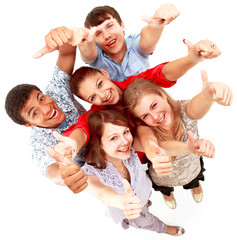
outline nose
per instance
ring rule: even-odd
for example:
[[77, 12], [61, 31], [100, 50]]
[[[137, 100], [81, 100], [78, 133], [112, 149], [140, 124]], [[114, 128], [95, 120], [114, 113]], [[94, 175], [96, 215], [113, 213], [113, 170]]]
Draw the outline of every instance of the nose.
[[105, 92], [101, 89], [99, 89], [96, 94], [97, 94], [101, 101], [102, 103], [104, 101], [105, 97]]
[[111, 35], [109, 31], [108, 30], [104, 30], [103, 33], [103, 35], [105, 39], [109, 39]]
[[158, 114], [154, 112], [152, 112], [150, 113], [153, 120], [154, 121], [156, 121], [158, 118]]
[[124, 136], [122, 136], [121, 139], [121, 145], [123, 146], [128, 144], [128, 141], [126, 137]]
[[48, 114], [50, 112], [50, 108], [51, 109], [49, 104], [45, 104], [41, 106], [41, 110], [43, 114]]

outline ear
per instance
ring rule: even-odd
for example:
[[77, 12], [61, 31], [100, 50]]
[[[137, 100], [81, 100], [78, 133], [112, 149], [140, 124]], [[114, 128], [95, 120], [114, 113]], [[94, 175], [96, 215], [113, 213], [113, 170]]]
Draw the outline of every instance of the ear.
[[36, 127], [36, 125], [34, 124], [27, 123], [23, 125], [26, 127]]
[[122, 21], [121, 23], [121, 27], [123, 31], [123, 32], [125, 36], [125, 25]]
[[109, 80], [110, 78], [109, 73], [105, 70], [101, 68], [100, 70], [104, 76], [105, 75]]

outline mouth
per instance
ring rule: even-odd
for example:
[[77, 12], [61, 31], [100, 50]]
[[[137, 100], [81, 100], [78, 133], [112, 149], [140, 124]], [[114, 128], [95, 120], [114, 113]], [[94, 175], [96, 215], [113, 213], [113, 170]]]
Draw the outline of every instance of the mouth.
[[109, 102], [111, 102], [113, 99], [113, 95], [111, 91], [109, 91], [109, 92], [104, 101], [103, 100], [104, 103]]
[[53, 110], [50, 116], [49, 115], [49, 120], [52, 119], [56, 118], [58, 114], [58, 111], [55, 109], [53, 109]]
[[117, 151], [124, 153], [128, 152], [130, 150], [129, 147], [127, 147], [125, 148], [120, 149]]
[[109, 47], [114, 47], [114, 46], [116, 42], [115, 38], [114, 40], [112, 40], [106, 45]]
[[163, 116], [159, 119], [160, 120], [155, 122], [158, 124], [162, 124], [164, 122], [165, 118], [165, 114], [163, 114]]

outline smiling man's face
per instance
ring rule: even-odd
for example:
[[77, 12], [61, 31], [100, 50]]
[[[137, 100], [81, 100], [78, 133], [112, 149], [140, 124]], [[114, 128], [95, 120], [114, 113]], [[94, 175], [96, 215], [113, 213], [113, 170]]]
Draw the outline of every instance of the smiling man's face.
[[46, 128], [56, 128], [63, 122], [65, 118], [65, 114], [64, 113], [58, 106], [54, 100], [53, 100], [49, 97], [36, 90], [33, 90], [30, 95], [30, 98], [29, 98], [21, 112], [21, 117], [28, 123], [24, 126], [30, 127], [34, 127], [36, 126]]

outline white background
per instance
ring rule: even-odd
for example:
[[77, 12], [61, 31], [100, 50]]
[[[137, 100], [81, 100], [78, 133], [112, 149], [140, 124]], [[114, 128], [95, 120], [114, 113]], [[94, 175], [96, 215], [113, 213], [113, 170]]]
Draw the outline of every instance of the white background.
[[[38, 60], [33, 60], [32, 55], [44, 45], [44, 37], [51, 29], [61, 26], [73, 27], [78, 26], [82, 27], [87, 13], [95, 6], [108, 4], [116, 8], [120, 14], [126, 26], [126, 34], [138, 32], [145, 24], [140, 19], [142, 14], [151, 15], [165, 1], [154, 1], [150, 0], [142, 1], [96, 1], [50, 0], [46, 2], [40, 1], [15, 0], [1, 2], [1, 42], [0, 46], [1, 68], [1, 83], [0, 96], [1, 100], [0, 115], [2, 132], [1, 136], [0, 213], [1, 226], [0, 238], [5, 240], [20, 239], [46, 239], [79, 239], [83, 238], [106, 239], [127, 239], [131, 238], [168, 239], [173, 237], [164, 234], [159, 236], [155, 233], [143, 230], [131, 229], [125, 231], [118, 225], [114, 224], [104, 216], [104, 206], [85, 191], [76, 195], [71, 192], [65, 187], [60, 187], [41, 175], [36, 167], [32, 164], [28, 144], [29, 129], [15, 124], [5, 114], [4, 103], [7, 92], [16, 85], [22, 83], [33, 83], [43, 89], [52, 76], [52, 70], [57, 58], [57, 52], [49, 54]], [[218, 238], [234, 239], [237, 209], [236, 204], [236, 159], [235, 152], [236, 144], [235, 140], [236, 130], [236, 100], [231, 107], [225, 107], [215, 104], [206, 117], [199, 122], [200, 136], [212, 140], [216, 147], [216, 155], [214, 159], [205, 159], [206, 179], [202, 184], [204, 191], [204, 198], [202, 203], [198, 204], [192, 199], [191, 192], [176, 187], [175, 193], [177, 204], [177, 209], [171, 211], [165, 204], [160, 193], [154, 191], [151, 198], [153, 204], [150, 211], [170, 225], [181, 225], [187, 230], [182, 239], [213, 239]], [[175, 99], [183, 99], [190, 98], [201, 90], [200, 68], [208, 71], [210, 81], [221, 81], [231, 86], [235, 95], [237, 86], [236, 67], [236, 42], [237, 42], [235, 0], [215, 1], [200, 0], [196, 1], [172, 0], [167, 3], [173, 3], [179, 10], [181, 14], [176, 20], [166, 27], [154, 53], [150, 59], [152, 67], [162, 62], [176, 59], [187, 54], [187, 48], [182, 41], [184, 37], [195, 43], [202, 39], [210, 39], [218, 45], [222, 52], [220, 56], [213, 60], [207, 60], [190, 70], [169, 92]], [[78, 56], [76, 68], [83, 65]]]

